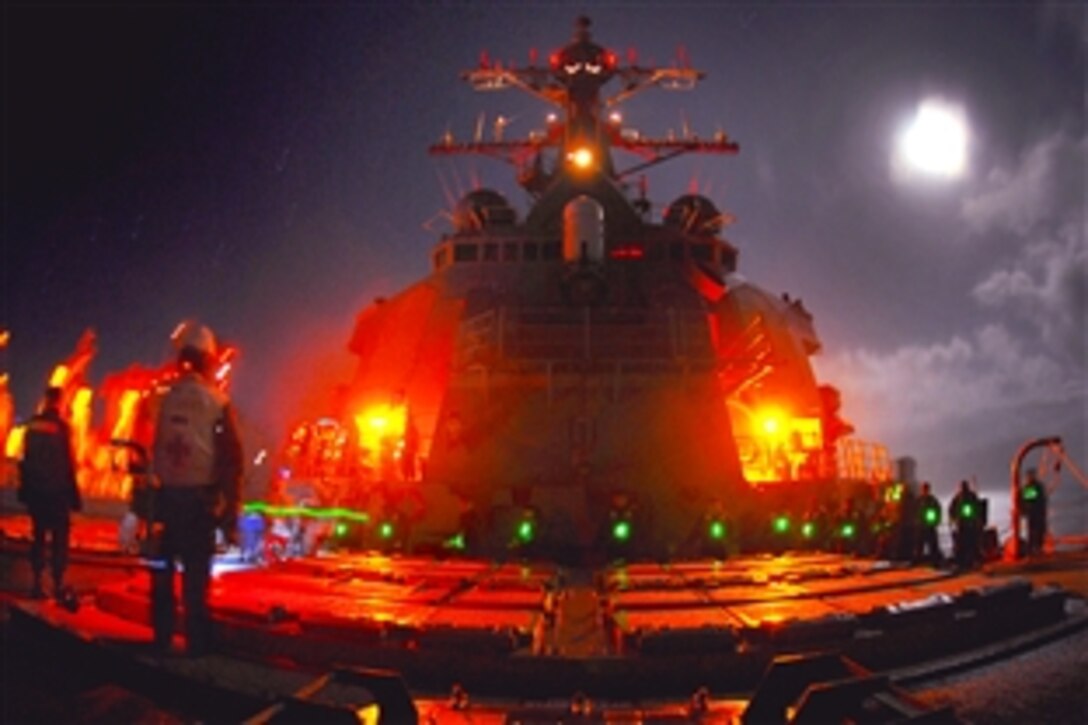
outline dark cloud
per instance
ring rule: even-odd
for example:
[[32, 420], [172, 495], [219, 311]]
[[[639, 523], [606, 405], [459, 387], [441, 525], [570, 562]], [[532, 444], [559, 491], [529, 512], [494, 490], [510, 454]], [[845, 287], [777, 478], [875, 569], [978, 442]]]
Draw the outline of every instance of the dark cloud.
[[1038, 329], [1041, 339], [1046, 346], [1083, 370], [1086, 363], [1086, 313], [1088, 307], [1088, 256], [1083, 229], [1070, 228], [1057, 239], [1031, 243], [1024, 248], [1022, 255], [1003, 268], [996, 269], [973, 288], [972, 295], [983, 305], [1028, 321]]
[[818, 364], [824, 378], [839, 382], [847, 394], [848, 406], [847, 415], [865, 423], [860, 429], [882, 433], [887, 440], [894, 440], [901, 434], [942, 425], [951, 429], [980, 414], [1007, 412], [1030, 402], [1060, 402], [1085, 393], [1085, 381], [1072, 375], [1049, 356], [1034, 350], [1001, 324], [990, 324], [943, 341], [926, 344], [910, 343], [884, 353], [863, 348], [833, 354]]
[[995, 231], [1007, 231], [1021, 236], [1079, 225], [1083, 232], [1084, 218], [1087, 137], [1073, 138], [1065, 131], [1054, 133], [1033, 145], [1023, 154], [1015, 169], [996, 168], [987, 175], [980, 191], [967, 198], [963, 205], [963, 216], [975, 233], [983, 235]]
[[1076, 139], [1061, 131], [1038, 142], [1025, 153], [1018, 168], [992, 171], [983, 189], [965, 201], [962, 214], [976, 236], [1004, 234], [1015, 243], [1015, 251], [1006, 261], [990, 269], [972, 289], [973, 298], [984, 306], [1029, 322], [1052, 353], [1083, 369], [1085, 365], [1088, 304], [1088, 250], [1086, 243], [1085, 176], [1088, 165], [1088, 137]]

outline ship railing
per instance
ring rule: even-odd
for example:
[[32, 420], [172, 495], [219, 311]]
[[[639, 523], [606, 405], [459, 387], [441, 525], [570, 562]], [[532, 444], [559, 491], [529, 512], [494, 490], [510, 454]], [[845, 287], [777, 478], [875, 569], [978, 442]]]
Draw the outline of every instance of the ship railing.
[[836, 452], [837, 474], [840, 479], [848, 480], [879, 481], [886, 481], [894, 479], [894, 466], [887, 449], [884, 445], [852, 438], [844, 438], [837, 441]]

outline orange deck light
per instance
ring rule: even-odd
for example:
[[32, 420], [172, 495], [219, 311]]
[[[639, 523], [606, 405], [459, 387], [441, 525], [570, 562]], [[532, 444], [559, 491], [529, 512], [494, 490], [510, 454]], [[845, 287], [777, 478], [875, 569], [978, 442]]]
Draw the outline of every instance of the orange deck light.
[[775, 439], [784, 436], [789, 432], [790, 422], [790, 417], [777, 407], [767, 407], [758, 411], [755, 417], [756, 431], [765, 437]]
[[380, 466], [383, 459], [398, 460], [403, 456], [404, 440], [407, 431], [408, 417], [407, 405], [401, 404], [374, 404], [354, 415], [354, 420], [358, 444], [373, 465]]

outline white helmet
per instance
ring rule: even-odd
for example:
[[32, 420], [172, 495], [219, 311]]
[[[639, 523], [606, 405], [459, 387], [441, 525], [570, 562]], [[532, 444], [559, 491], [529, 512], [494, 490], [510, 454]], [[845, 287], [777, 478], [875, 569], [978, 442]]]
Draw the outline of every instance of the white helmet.
[[209, 328], [193, 320], [186, 320], [179, 324], [172, 334], [170, 338], [176, 351], [180, 351], [187, 347], [193, 348], [209, 356], [215, 356], [217, 347], [214, 334]]

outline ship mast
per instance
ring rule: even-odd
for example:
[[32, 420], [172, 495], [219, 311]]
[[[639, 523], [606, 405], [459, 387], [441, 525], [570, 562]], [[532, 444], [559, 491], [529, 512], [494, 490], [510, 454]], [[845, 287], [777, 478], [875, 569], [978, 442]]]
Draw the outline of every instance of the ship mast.
[[[531, 133], [528, 138], [507, 140], [498, 136], [490, 142], [479, 137], [470, 142], [456, 142], [450, 134], [428, 150], [433, 155], [478, 154], [502, 160], [519, 167], [519, 181], [530, 193], [539, 194], [563, 177], [595, 175], [617, 182], [634, 173], [686, 153], [736, 154], [740, 147], [721, 131], [708, 141], [686, 132], [681, 138], [649, 139], [623, 127], [617, 108], [633, 96], [654, 86], [669, 90], [690, 90], [706, 74], [691, 67], [685, 56], [676, 67], [642, 67], [631, 53], [628, 65], [621, 66], [616, 53], [593, 42], [588, 17], [578, 17], [571, 42], [550, 54], [547, 67], [539, 66], [533, 53], [528, 67], [520, 68], [491, 61], [484, 53], [478, 68], [463, 72], [461, 77], [481, 92], [516, 88], [539, 98], [559, 109], [545, 130]], [[610, 149], [619, 149], [642, 156], [642, 162], [619, 173], [614, 170]], [[545, 173], [541, 153], [555, 148], [559, 160], [553, 173]], [[620, 89], [612, 95], [604, 95], [604, 87], [614, 79], [620, 81]]]

